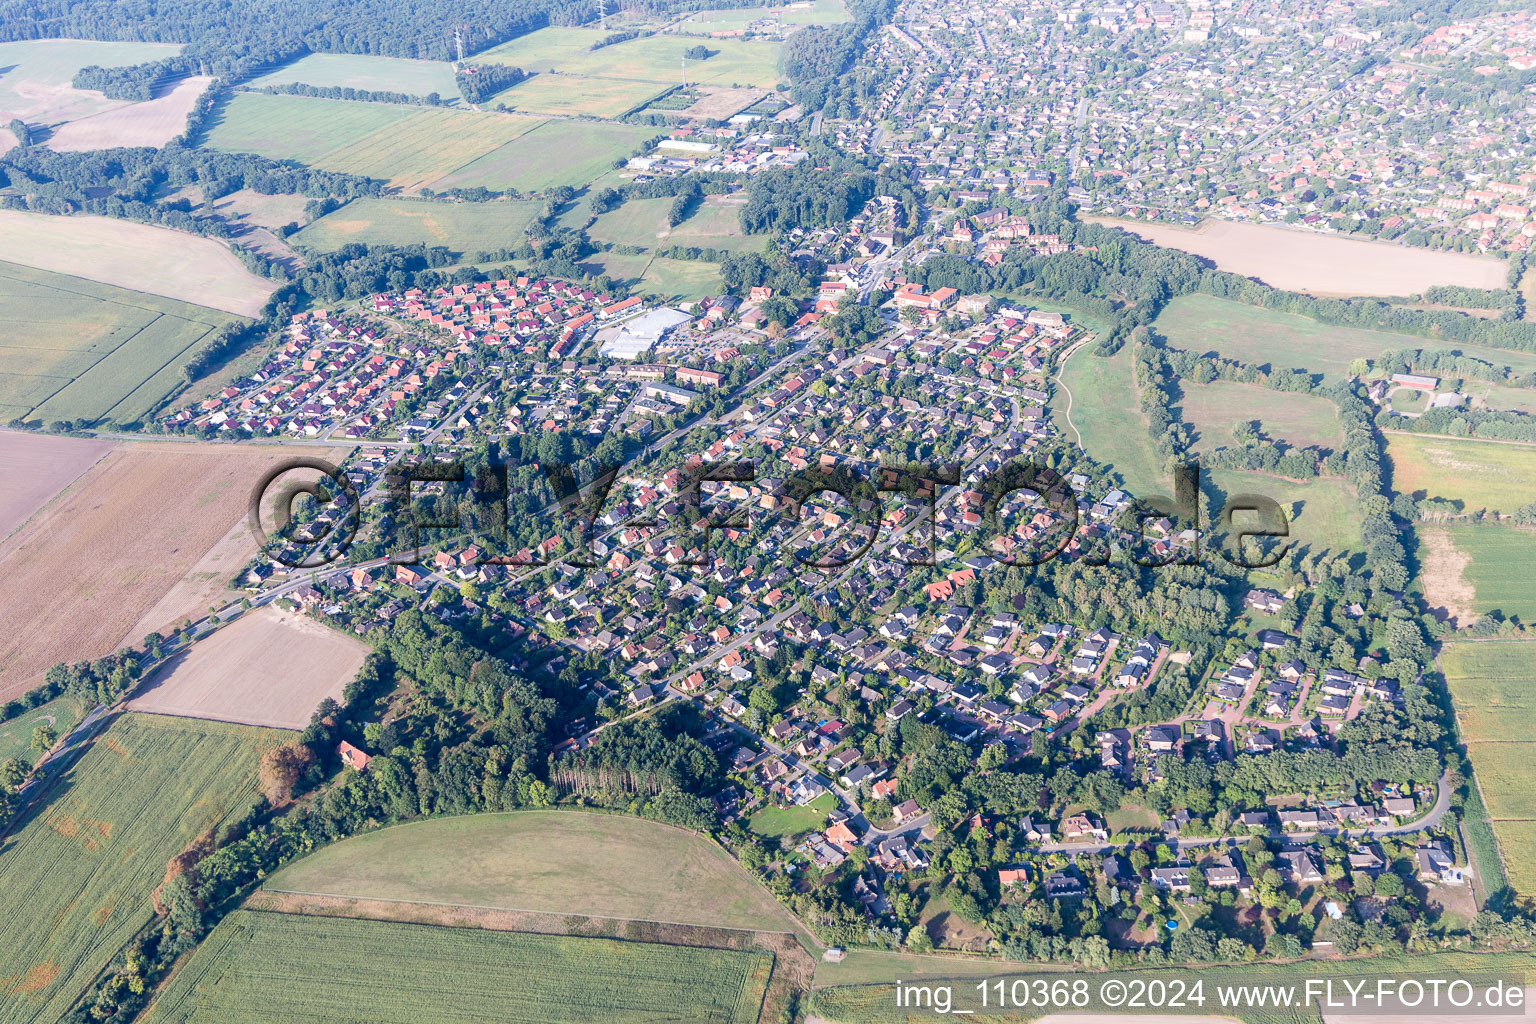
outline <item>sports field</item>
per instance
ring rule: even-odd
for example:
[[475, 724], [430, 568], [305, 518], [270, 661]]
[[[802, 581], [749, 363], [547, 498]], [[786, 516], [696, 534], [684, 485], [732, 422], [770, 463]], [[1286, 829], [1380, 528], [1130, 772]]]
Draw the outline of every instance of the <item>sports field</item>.
[[513, 247], [521, 238], [544, 204], [534, 201], [496, 201], [481, 203], [460, 203], [364, 198], [358, 198], [310, 225], [289, 239], [294, 244], [330, 252], [352, 243], [403, 245], [422, 243], [431, 246], [445, 246], [459, 253]]
[[151, 893], [164, 877], [167, 861], [198, 836], [245, 809], [254, 797], [259, 747], [284, 735], [235, 726], [123, 714], [98, 738], [57, 788], [43, 796], [0, 849], [0, 1022], [58, 1021], [107, 963], [152, 916]]
[[1327, 449], [1336, 448], [1342, 441], [1336, 406], [1328, 399], [1300, 393], [1280, 392], [1257, 386], [1218, 380], [1206, 385], [1182, 382], [1184, 396], [1176, 415], [1197, 432], [1195, 451], [1204, 452], [1235, 445], [1234, 427], [1257, 419], [1261, 423], [1260, 432], [1267, 438], [1298, 447], [1318, 446]]
[[201, 340], [230, 317], [212, 309], [15, 264], [0, 263], [0, 319], [8, 328], [0, 339], [0, 423], [16, 418], [41, 421], [114, 419], [128, 423], [145, 415], [181, 382], [181, 368]]
[[1536, 445], [1514, 444], [1491, 441], [1398, 433], [1386, 433], [1385, 440], [1394, 489], [1404, 493], [1464, 502], [1463, 511], [1492, 510], [1507, 514], [1536, 500]]
[[494, 101], [520, 112], [532, 114], [617, 118], [626, 113], [644, 106], [671, 86], [664, 83], [550, 73], [541, 73], [495, 95]]
[[416, 60], [367, 55], [314, 53], [248, 83], [254, 89], [298, 83], [319, 87], [353, 88], [361, 90], [393, 92], [425, 97], [435, 92], [446, 102], [460, 98], [452, 65], [444, 61]]
[[643, 141], [659, 134], [659, 130], [621, 124], [552, 120], [539, 125], [512, 144], [505, 145], [430, 183], [438, 192], [455, 187], [484, 187], [498, 190], [510, 188], [528, 192], [545, 190], [561, 185], [583, 186], [611, 168], [616, 161], [627, 158]]
[[500, 1022], [504, 1024], [594, 1024], [611, 1021], [669, 1020], [713, 1024], [753, 1024], [757, 1019], [774, 959], [763, 953], [262, 912], [240, 910], [226, 917], [177, 973], [145, 1018], [156, 1024], [239, 1024], [280, 1020], [363, 1020], [384, 1024]]
[[210, 148], [232, 152], [251, 152], [279, 159], [293, 159], [322, 169], [374, 177], [406, 190], [423, 186], [523, 135], [540, 122], [536, 119], [500, 114], [242, 92], [224, 104], [214, 115], [204, 143]]
[[1492, 610], [1527, 624], [1536, 623], [1536, 537], [1536, 532], [1511, 526], [1455, 523], [1444, 525], [1425, 525], [1418, 528], [1420, 576], [1426, 599], [1433, 607], [1443, 608], [1463, 625]]
[[1302, 316], [1276, 312], [1210, 296], [1197, 294], [1180, 296], [1169, 302], [1155, 322], [1154, 328], [1167, 337], [1169, 346], [1197, 353], [1216, 352], [1223, 356], [1274, 369], [1300, 369], [1324, 375], [1328, 383], [1343, 379], [1353, 358], [1374, 359], [1384, 351], [1423, 347], [1423, 341], [1395, 334], [1326, 325]]
[[1511, 856], [1509, 852], [1529, 850], [1528, 842], [1536, 841], [1536, 798], [1530, 783], [1530, 766], [1536, 753], [1536, 669], [1536, 641], [1471, 641], [1445, 644], [1439, 659], [1487, 810], [1487, 816], [1504, 853], [1504, 864], [1512, 886], [1524, 897], [1536, 899], [1536, 865], [1529, 856]]
[[638, 818], [569, 811], [530, 811], [436, 819], [391, 827], [324, 848], [270, 877], [264, 888], [312, 894], [525, 910], [759, 930], [792, 931], [797, 927], [788, 912], [726, 853], [711, 841], [688, 831]]
[[0, 724], [0, 762], [14, 758], [29, 764], [36, 762], [38, 754], [32, 746], [33, 731], [40, 725], [49, 725], [59, 737], [64, 737], [83, 716], [84, 704], [77, 698], [65, 696], [43, 704], [5, 722]]

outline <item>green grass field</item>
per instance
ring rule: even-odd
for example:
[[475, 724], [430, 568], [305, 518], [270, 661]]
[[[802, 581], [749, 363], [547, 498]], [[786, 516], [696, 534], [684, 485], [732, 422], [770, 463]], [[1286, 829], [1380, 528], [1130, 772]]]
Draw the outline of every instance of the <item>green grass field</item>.
[[645, 140], [658, 134], [657, 130], [628, 125], [555, 120], [543, 123], [516, 141], [461, 166], [432, 184], [439, 191], [455, 187], [511, 188], [526, 192], [546, 190], [561, 185], [582, 186], [611, 169], [615, 161], [626, 158]]
[[784, 908], [723, 850], [696, 834], [643, 819], [568, 811], [533, 811], [439, 819], [396, 826], [329, 846], [285, 868], [266, 883], [269, 889], [352, 897], [419, 901], [749, 929], [792, 931], [796, 923]]
[[644, 293], [654, 293], [669, 302], [693, 301], [708, 296], [720, 295], [724, 289], [717, 265], [712, 263], [680, 260], [659, 257], [650, 261], [641, 277], [639, 287]]
[[771, 806], [762, 807], [752, 815], [749, 821], [749, 828], [757, 834], [781, 839], [794, 837], [818, 828], [826, 823], [828, 813], [836, 808], [837, 802], [831, 794], [826, 793], [806, 805], [782, 808]]
[[496, 150], [540, 125], [539, 119], [468, 111], [249, 93], [242, 93], [223, 104], [213, 118], [204, 143], [210, 148], [231, 152], [251, 152], [279, 159], [291, 159], [323, 169], [378, 178], [404, 189], [419, 188]]
[[1155, 321], [1154, 328], [1166, 337], [1172, 347], [1199, 353], [1212, 352], [1261, 366], [1302, 369], [1323, 374], [1330, 383], [1343, 378], [1351, 361], [1357, 357], [1373, 359], [1384, 351], [1424, 347], [1424, 341], [1395, 334], [1326, 325], [1304, 317], [1269, 310], [1199, 294], [1180, 296], [1171, 301]]
[[[579, 53], [560, 61], [556, 69], [564, 74], [625, 79], [664, 85], [681, 84], [685, 51], [699, 44], [698, 39], [677, 35], [659, 35], [633, 39], [591, 52]], [[687, 60], [687, 83], [697, 85], [736, 85], [772, 88], [782, 79], [777, 67], [783, 46], [775, 41], [711, 39], [706, 45], [714, 53], [707, 60]]]
[[167, 861], [196, 837], [247, 806], [254, 797], [259, 745], [285, 734], [217, 723], [124, 714], [83, 754], [64, 782], [40, 801], [0, 847], [0, 1022], [57, 1021], [152, 913], [151, 892], [163, 879]]
[[619, 1020], [684, 1020], [709, 1024], [751, 1024], [758, 1018], [773, 958], [763, 953], [337, 918], [239, 911], [224, 919], [172, 979], [145, 1019], [158, 1024], [236, 1024], [282, 1020], [362, 1020], [403, 1024], [499, 1021], [508, 1024], [582, 1024]]
[[35, 762], [37, 756], [31, 746], [32, 734], [37, 725], [50, 724], [59, 736], [67, 734], [79, 720], [83, 711], [82, 701], [71, 697], [61, 697], [30, 710], [15, 718], [0, 724], [0, 763], [13, 757], [29, 764]]
[[483, 203], [450, 203], [367, 198], [355, 199], [291, 237], [290, 242], [322, 251], [334, 251], [349, 243], [445, 246], [459, 253], [511, 247], [522, 239], [524, 231], [544, 205], [535, 201], [495, 201]]
[[743, 251], [763, 248], [764, 236], [747, 236], [741, 231], [738, 206], [720, 201], [718, 197], [708, 197], [690, 217], [676, 226], [668, 226], [667, 215], [673, 200], [664, 197], [629, 201], [598, 216], [588, 232], [594, 240], [649, 248], [675, 245]]
[[1386, 434], [1386, 453], [1390, 462], [1394, 489], [1413, 495], [1463, 501], [1464, 511], [1493, 510], [1507, 514], [1536, 500], [1536, 445], [1509, 444], [1490, 441], [1397, 433]]
[[1467, 380], [1462, 387], [1463, 392], [1483, 401], [1489, 409], [1521, 412], [1529, 415], [1536, 414], [1536, 390], [1515, 388], [1496, 385], [1481, 381]]
[[1235, 444], [1233, 429], [1237, 424], [1259, 420], [1264, 436], [1299, 447], [1319, 446], [1332, 449], [1342, 442], [1336, 406], [1328, 399], [1299, 393], [1274, 391], [1263, 387], [1218, 380], [1207, 385], [1183, 384], [1184, 397], [1176, 415], [1198, 432], [1195, 451], [1205, 453]]
[[[1240, 494], [1260, 495], [1278, 502], [1287, 518], [1290, 542], [1315, 552], [1326, 550], [1338, 552], [1358, 550], [1362, 543], [1357, 502], [1346, 484], [1338, 478], [1316, 478], [1300, 483], [1258, 473], [1226, 470], [1202, 471], [1203, 487], [1214, 497], [1220, 496], [1223, 500], [1213, 504], [1213, 515], [1225, 506], [1225, 502]], [[1242, 526], [1245, 521], [1239, 516], [1237, 525]]]
[[837, 24], [851, 20], [841, 0], [800, 0], [788, 5], [705, 10], [695, 13], [679, 26], [679, 31], [694, 34], [706, 34], [719, 31], [744, 30], [755, 22], [766, 20], [784, 27]]
[[[1451, 524], [1438, 528], [1467, 562], [1461, 573], [1462, 578], [1474, 588], [1475, 595], [1468, 604], [1478, 615], [1497, 610], [1507, 618], [1514, 617], [1525, 623], [1536, 623], [1536, 587], [1531, 582], [1536, 579], [1536, 532], [1509, 526], [1465, 524]], [[1419, 564], [1424, 565], [1426, 560], [1421, 553]]]
[[669, 88], [668, 84], [631, 80], [544, 73], [533, 76], [496, 95], [493, 102], [505, 104], [509, 108], [529, 114], [615, 118], [645, 105]]
[[1536, 841], [1536, 795], [1532, 792], [1530, 767], [1536, 754], [1536, 704], [1533, 689], [1536, 678], [1536, 641], [1476, 641], [1444, 644], [1439, 659], [1486, 808], [1486, 815], [1504, 854], [1503, 861], [1511, 886], [1525, 898], [1536, 898], [1536, 865], [1526, 853]]
[[254, 89], [297, 83], [320, 87], [335, 87], [394, 92], [424, 97], [436, 91], [445, 102], [460, 98], [452, 65], [443, 61], [417, 60], [353, 54], [311, 54], [272, 73], [253, 80], [248, 84]]
[[519, 37], [475, 55], [475, 61], [506, 64], [519, 67], [528, 72], [545, 72], [554, 70], [564, 62], [581, 54], [608, 34], [599, 29], [563, 27], [547, 27]]
[[[1141, 415], [1133, 375], [1132, 348], [1128, 345], [1108, 359], [1096, 355], [1091, 344], [1070, 355], [1060, 376], [1064, 388], [1057, 388], [1051, 405], [1059, 431], [1076, 441], [1075, 427], [1088, 454], [1113, 466], [1127, 490], [1138, 496], [1167, 493], [1171, 486]], [[1070, 394], [1070, 427], [1067, 423], [1068, 390]]]
[[180, 382], [180, 366], [202, 338], [232, 317], [219, 311], [14, 264], [0, 263], [0, 317], [7, 329], [0, 341], [0, 422], [17, 417], [43, 420], [112, 418], [131, 422], [152, 410]]

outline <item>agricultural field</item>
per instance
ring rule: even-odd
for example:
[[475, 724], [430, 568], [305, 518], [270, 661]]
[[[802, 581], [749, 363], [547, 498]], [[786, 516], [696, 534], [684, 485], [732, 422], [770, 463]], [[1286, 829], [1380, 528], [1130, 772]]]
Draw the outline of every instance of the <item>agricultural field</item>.
[[510, 109], [529, 114], [581, 117], [617, 118], [633, 110], [643, 107], [669, 87], [662, 83], [551, 73], [540, 73], [497, 94], [492, 102], [505, 104]]
[[34, 763], [39, 756], [32, 746], [32, 735], [35, 727], [47, 724], [61, 737], [67, 734], [83, 716], [85, 709], [83, 702], [77, 698], [64, 696], [35, 707], [18, 716], [0, 724], [0, 762], [14, 758], [29, 764]]
[[1259, 420], [1261, 435], [1297, 447], [1336, 448], [1342, 441], [1336, 405], [1327, 399], [1301, 393], [1279, 392], [1257, 386], [1218, 380], [1204, 386], [1182, 381], [1183, 397], [1175, 415], [1198, 433], [1194, 451], [1205, 453], [1236, 444], [1233, 429], [1238, 424]]
[[626, 159], [647, 139], [659, 134], [658, 130], [628, 125], [555, 120], [541, 124], [516, 141], [468, 163], [430, 184], [437, 190], [480, 186], [497, 190], [512, 189], [534, 193], [563, 185], [582, 186], [612, 168], [616, 161]]
[[0, 1022], [7, 1024], [59, 1020], [100, 971], [152, 915], [151, 893], [164, 878], [167, 861], [200, 835], [246, 808], [254, 797], [259, 749], [285, 735], [240, 727], [139, 715], [121, 715], [95, 740], [72, 771], [39, 800], [0, 847]]
[[1460, 625], [1467, 625], [1481, 615], [1493, 611], [1525, 623], [1536, 623], [1536, 590], [1531, 581], [1536, 578], [1536, 532], [1511, 526], [1480, 524], [1423, 525], [1418, 528], [1420, 579], [1427, 603], [1444, 611]]
[[345, 686], [359, 670], [370, 648], [360, 640], [301, 615], [268, 606], [244, 614], [240, 619], [178, 654], [143, 683], [128, 708], [135, 711], [298, 730], [304, 727], [324, 698], [340, 699]]
[[[0, 701], [38, 685], [46, 669], [58, 661], [98, 657], [109, 653], [245, 516], [251, 489], [262, 474], [285, 458], [281, 448], [145, 442], [116, 447], [0, 545], [0, 606], [9, 610], [8, 629], [0, 639]], [[207, 603], [182, 605], [159, 626], [206, 612]], [[238, 535], [245, 559], [254, 553], [255, 539], [245, 529]]]
[[[1279, 504], [1287, 519], [1290, 544], [1315, 552], [1325, 551], [1342, 552], [1359, 550], [1362, 542], [1359, 507], [1353, 494], [1341, 479], [1322, 477], [1300, 482], [1295, 482], [1264, 474], [1226, 470], [1202, 471], [1202, 486], [1213, 498], [1213, 513], [1223, 507], [1227, 499], [1242, 494], [1258, 495], [1270, 498]], [[1238, 526], [1245, 521], [1239, 517]]]
[[514, 66], [532, 74], [553, 71], [564, 62], [588, 51], [591, 46], [605, 37], [607, 33], [599, 29], [550, 26], [515, 38], [495, 47], [476, 54], [474, 60], [481, 63], [496, 63]]
[[436, 819], [399, 825], [350, 839], [311, 854], [268, 879], [265, 889], [319, 895], [560, 913], [757, 930], [795, 931], [795, 920], [764, 888], [712, 841], [685, 830], [638, 818], [571, 811], [527, 811]]
[[[1536, 841], [1536, 801], [1530, 787], [1530, 765], [1536, 756], [1536, 685], [1536, 641], [1468, 641], [1444, 644], [1439, 660], [1494, 834], [1503, 850], [1530, 850], [1529, 842]], [[1536, 898], [1536, 871], [1529, 856], [1503, 857], [1512, 886], [1525, 898]]]
[[544, 205], [535, 201], [496, 201], [480, 203], [453, 203], [388, 199], [358, 198], [311, 224], [289, 239], [291, 243], [328, 253], [350, 243], [445, 246], [460, 254], [515, 246]]
[[331, 87], [393, 92], [424, 97], [436, 92], [445, 103], [460, 99], [452, 65], [444, 61], [418, 60], [367, 55], [312, 53], [295, 62], [247, 83], [253, 89], [292, 84], [303, 84], [323, 88]]
[[[1536, 414], [1536, 390], [1515, 388], [1492, 384], [1484, 381], [1466, 380], [1461, 390], [1470, 397], [1475, 405], [1493, 410], [1499, 410], [1520, 412], [1530, 415]], [[1502, 360], [1494, 359], [1496, 363]]]
[[0, 209], [0, 261], [71, 276], [245, 316], [257, 315], [276, 285], [251, 273], [232, 252], [216, 241], [157, 226], [95, 216], [56, 216]]
[[[607, 252], [595, 254], [583, 261], [580, 265], [584, 272], [594, 275], [606, 275], [618, 286], [629, 288], [638, 286], [646, 270], [653, 261], [649, 256]], [[704, 266], [700, 264], [684, 264], [688, 266]]]
[[1465, 512], [1488, 510], [1508, 514], [1536, 500], [1536, 445], [1390, 432], [1386, 435], [1386, 454], [1390, 463], [1393, 489], [1406, 494], [1461, 501]]
[[109, 42], [59, 39], [0, 42], [0, 108], [6, 121], [16, 117], [33, 124], [54, 125], [132, 105], [128, 101], [112, 100], [98, 92], [74, 89], [71, 82], [75, 73], [85, 66], [98, 65], [109, 67], [137, 64], [174, 56], [182, 50], [181, 45], [134, 42]]
[[[700, 43], [697, 39], [679, 35], [658, 35], [633, 39], [562, 60], [555, 69], [563, 74], [622, 79], [666, 85], [683, 83], [684, 52]], [[771, 89], [782, 79], [777, 66], [783, 48], [779, 42], [711, 39], [706, 45], [713, 55], [704, 60], [687, 60], [686, 78], [687, 84], [749, 86]]]
[[800, 0], [787, 5], [707, 10], [701, 11], [691, 16], [678, 27], [677, 31], [700, 34], [722, 31], [743, 30], [754, 23], [767, 20], [768, 28], [839, 24], [851, 20], [841, 0]]
[[186, 131], [188, 116], [213, 80], [211, 77], [193, 76], [179, 82], [169, 91], [148, 101], [131, 103], [69, 122], [55, 129], [47, 141], [48, 148], [61, 152], [76, 152], [121, 147], [162, 146]]
[[0, 423], [15, 419], [48, 421], [114, 419], [129, 423], [151, 412], [181, 381], [181, 368], [202, 339], [231, 317], [212, 309], [16, 264], [0, 263], [0, 320], [8, 325], [0, 344]]
[[753, 1024], [758, 1018], [773, 960], [764, 953], [261, 912], [240, 910], [224, 919], [171, 981], [145, 1017], [151, 1024], [242, 1024], [247, 1021], [344, 1019], [415, 1024], [426, 1018], [446, 1024], [494, 1021], [510, 1024], [584, 1024], [615, 1020], [684, 1020], [701, 1024]]
[[1423, 341], [1395, 334], [1328, 325], [1300, 316], [1278, 312], [1199, 294], [1180, 296], [1170, 301], [1154, 323], [1155, 330], [1167, 337], [1169, 346], [1202, 354], [1209, 352], [1266, 367], [1299, 369], [1323, 375], [1328, 383], [1342, 380], [1354, 358], [1374, 359], [1384, 351], [1423, 347]]
[[211, 119], [204, 143], [209, 148], [231, 152], [251, 152], [279, 159], [292, 159], [318, 168], [378, 178], [406, 191], [421, 187], [523, 135], [539, 123], [538, 119], [446, 109], [248, 93], [236, 94]]
[[113, 441], [55, 436], [5, 430], [0, 430], [0, 479], [6, 480], [6, 487], [0, 494], [0, 542], [24, 524], [35, 512], [75, 480], [114, 447]]

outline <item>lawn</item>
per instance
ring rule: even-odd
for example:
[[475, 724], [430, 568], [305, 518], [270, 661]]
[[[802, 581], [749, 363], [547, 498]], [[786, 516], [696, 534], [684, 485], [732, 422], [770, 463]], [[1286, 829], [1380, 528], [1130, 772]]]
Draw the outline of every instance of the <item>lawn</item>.
[[1471, 763], [1486, 807], [1486, 815], [1504, 854], [1503, 860], [1512, 887], [1526, 898], [1536, 898], [1536, 869], [1528, 852], [1536, 842], [1536, 799], [1531, 786], [1531, 764], [1536, 755], [1536, 703], [1531, 696], [1536, 677], [1536, 641], [1483, 641], [1445, 644], [1438, 662], [1447, 682]]
[[322, 88], [329, 87], [352, 88], [361, 90], [394, 92], [423, 97], [435, 92], [446, 102], [460, 98], [452, 65], [443, 61], [418, 60], [353, 54], [310, 54], [295, 62], [247, 83], [254, 89], [298, 83]]
[[1059, 430], [1072, 440], [1080, 433], [1083, 447], [1095, 459], [1112, 465], [1125, 489], [1140, 497], [1167, 493], [1171, 487], [1141, 414], [1133, 374], [1132, 348], [1128, 344], [1108, 359], [1098, 356], [1091, 344], [1071, 354], [1060, 374], [1061, 385], [1052, 398], [1052, 408]]
[[647, 139], [660, 133], [655, 129], [619, 124], [555, 120], [543, 123], [516, 141], [465, 164], [432, 184], [439, 191], [455, 187], [484, 187], [498, 190], [513, 189], [528, 192], [542, 191], [562, 185], [583, 186], [631, 155]]
[[131, 422], [153, 409], [180, 381], [180, 366], [200, 340], [230, 317], [213, 310], [20, 265], [0, 263], [0, 319], [8, 326], [0, 345], [0, 417], [51, 420], [113, 418]]
[[58, 1021], [108, 962], [152, 916], [151, 892], [164, 877], [167, 861], [199, 835], [245, 809], [254, 797], [259, 744], [287, 735], [236, 726], [139, 715], [122, 715], [98, 738], [60, 784], [35, 807], [0, 848], [0, 1022]]
[[790, 838], [818, 828], [825, 824], [828, 814], [837, 807], [836, 800], [829, 792], [818, 797], [806, 805], [783, 808], [772, 806], [765, 806], [754, 813], [748, 823], [749, 830], [760, 835], [781, 839]]
[[1336, 405], [1328, 399], [1294, 392], [1279, 392], [1258, 386], [1219, 380], [1206, 385], [1183, 382], [1183, 398], [1176, 415], [1197, 431], [1196, 452], [1206, 453], [1235, 444], [1234, 426], [1258, 419], [1262, 435], [1298, 447], [1336, 448], [1342, 440]]
[[1464, 502], [1463, 511], [1492, 510], [1507, 514], [1536, 500], [1536, 445], [1509, 444], [1490, 441], [1399, 433], [1386, 434], [1386, 453], [1391, 465], [1393, 489], [1418, 497], [1427, 496]]
[[249, 93], [235, 95], [214, 114], [205, 138], [206, 147], [229, 152], [251, 152], [279, 159], [291, 159], [326, 170], [379, 178], [403, 189], [416, 189], [502, 147], [540, 124], [539, 119], [469, 111]]
[[521, 238], [544, 204], [534, 201], [495, 201], [480, 203], [455, 203], [393, 199], [357, 198], [291, 237], [290, 242], [322, 251], [334, 251], [349, 243], [445, 246], [459, 253], [513, 247]]
[[[1452, 560], [1460, 569], [1460, 579], [1436, 582], [1442, 585], [1470, 585], [1474, 594], [1461, 602], [1470, 611], [1479, 615], [1496, 610], [1507, 618], [1514, 617], [1527, 624], [1536, 623], [1536, 588], [1531, 583], [1536, 577], [1536, 532], [1510, 526], [1467, 524], [1452, 524], [1444, 526], [1425, 527], [1416, 532], [1423, 534], [1433, 529], [1451, 545], [1458, 557]], [[1424, 557], [1421, 538], [1420, 566], [1425, 569], [1442, 564]], [[1454, 568], [1447, 561], [1446, 570]]]
[[60, 697], [30, 710], [10, 720], [0, 724], [0, 763], [13, 757], [29, 764], [34, 762], [37, 756], [31, 745], [32, 732], [40, 724], [50, 724], [59, 736], [67, 734], [81, 717], [83, 709], [82, 702], [74, 697]]
[[505, 1024], [587, 1024], [601, 1021], [684, 1020], [701, 1024], [754, 1024], [760, 1010], [774, 958], [765, 953], [248, 911], [240, 910], [225, 918], [177, 973], [145, 1018], [155, 1024], [237, 1024], [284, 1020], [364, 1020], [381, 1024], [501, 1022]]
[[1354, 358], [1374, 359], [1384, 351], [1424, 347], [1424, 341], [1396, 334], [1327, 325], [1298, 315], [1277, 312], [1196, 293], [1172, 299], [1155, 321], [1154, 328], [1168, 339], [1169, 346], [1202, 354], [1210, 352], [1265, 367], [1301, 369], [1323, 374], [1330, 383], [1342, 379]]
[[[709, 840], [688, 831], [637, 818], [568, 811], [529, 811], [432, 820], [391, 827], [325, 848], [284, 869], [266, 882], [269, 889], [352, 897], [419, 901], [749, 929], [795, 930], [794, 920], [734, 859]], [[704, 891], [711, 895], [707, 902], [693, 898]]]
[[509, 108], [530, 114], [616, 118], [646, 105], [671, 86], [663, 83], [546, 73], [533, 76], [496, 95], [492, 102], [505, 104]]

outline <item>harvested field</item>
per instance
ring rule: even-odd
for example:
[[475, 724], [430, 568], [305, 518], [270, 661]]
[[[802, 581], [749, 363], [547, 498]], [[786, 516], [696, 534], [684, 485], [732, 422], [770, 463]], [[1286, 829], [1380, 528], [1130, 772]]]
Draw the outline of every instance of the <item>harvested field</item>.
[[[48, 667], [60, 661], [104, 656], [245, 515], [250, 491], [263, 472], [287, 457], [276, 448], [236, 448], [174, 443], [141, 443], [120, 445], [79, 478], [71, 488], [0, 545], [0, 608], [6, 609], [9, 628], [0, 639], [0, 701], [36, 685]], [[206, 609], [186, 608], [186, 615]]]
[[627, 157], [646, 139], [660, 134], [659, 130], [622, 124], [553, 120], [541, 124], [516, 141], [461, 166], [430, 184], [439, 191], [451, 188], [480, 186], [498, 190], [511, 188], [526, 192], [541, 191], [563, 185], [582, 186], [612, 168], [616, 160]]
[[369, 650], [366, 644], [303, 616], [268, 606], [254, 610], [178, 655], [146, 681], [127, 708], [135, 711], [299, 730], [308, 723], [316, 707], [327, 697], [339, 700], [346, 684], [356, 673]]
[[168, 92], [149, 101], [133, 103], [67, 123], [55, 130], [47, 142], [48, 148], [61, 152], [73, 152], [122, 147], [161, 147], [187, 129], [187, 117], [213, 79], [208, 77], [194, 76], [180, 82]]
[[[265, 889], [308, 894], [559, 913], [755, 930], [797, 931], [797, 921], [754, 879], [711, 840], [679, 828], [632, 817], [569, 811], [527, 811], [429, 820], [391, 827], [337, 843], [297, 861], [268, 880]], [[702, 891], [712, 894], [707, 904], [690, 897]]]
[[669, 1020], [706, 1024], [751, 1024], [758, 1019], [774, 958], [766, 953], [581, 938], [238, 910], [225, 918], [173, 978], [145, 1018], [154, 1023], [206, 1022], [224, 1024], [278, 1020], [366, 1020], [383, 1024], [414, 1024], [425, 1019], [447, 1024], [493, 1020], [510, 1024], [583, 1024], [612, 1021]]
[[1390, 432], [1386, 436], [1386, 453], [1390, 463], [1394, 490], [1413, 495], [1461, 501], [1465, 512], [1491, 510], [1506, 514], [1536, 500], [1536, 445], [1512, 444], [1492, 441]]
[[751, 106], [768, 93], [764, 89], [721, 87], [704, 87], [700, 100], [679, 112], [689, 118], [725, 120]]
[[21, 211], [0, 210], [0, 260], [83, 278], [245, 316], [256, 316], [275, 287], [274, 283], [251, 273], [229, 250], [215, 241], [166, 228], [95, 216], [52, 216]]
[[59, 39], [0, 42], [0, 103], [1, 121], [19, 118], [34, 124], [54, 125], [133, 105], [129, 101], [111, 100], [98, 92], [76, 89], [70, 84], [76, 71], [91, 64], [109, 67], [140, 64], [177, 55], [182, 49], [181, 45], [132, 42], [111, 42]]
[[293, 222], [302, 223], [304, 218], [304, 209], [309, 200], [307, 196], [290, 194], [264, 195], [245, 188], [215, 200], [214, 209], [227, 218], [271, 229], [279, 228]]
[[444, 61], [420, 60], [367, 55], [312, 53], [267, 75], [252, 80], [247, 84], [254, 89], [298, 83], [324, 88], [333, 87], [392, 92], [424, 97], [436, 91], [446, 104], [459, 98], [452, 65]]
[[1468, 625], [1477, 618], [1475, 589], [1465, 576], [1472, 559], [1455, 544], [1446, 527], [1424, 526], [1418, 529], [1419, 541], [1420, 582], [1426, 603], [1432, 612], [1456, 627]]
[[114, 447], [114, 442], [100, 440], [43, 435], [12, 431], [0, 431], [0, 478], [6, 482], [0, 493], [0, 541], [4, 539], [21, 526], [40, 508], [70, 484]]
[[1156, 244], [1206, 257], [1222, 270], [1257, 278], [1274, 287], [1325, 296], [1400, 296], [1418, 294], [1435, 285], [1457, 285], [1480, 289], [1503, 289], [1508, 269], [1502, 260], [1415, 248], [1404, 245], [1348, 238], [1274, 226], [1209, 220], [1194, 229], [1093, 215], [1084, 220], [1122, 228]]
[[244, 810], [254, 798], [259, 749], [293, 734], [140, 715], [120, 715], [83, 755], [79, 763], [29, 810], [0, 850], [0, 1023], [58, 1022], [111, 959], [152, 916], [151, 893], [165, 876], [167, 862], [198, 836]]

